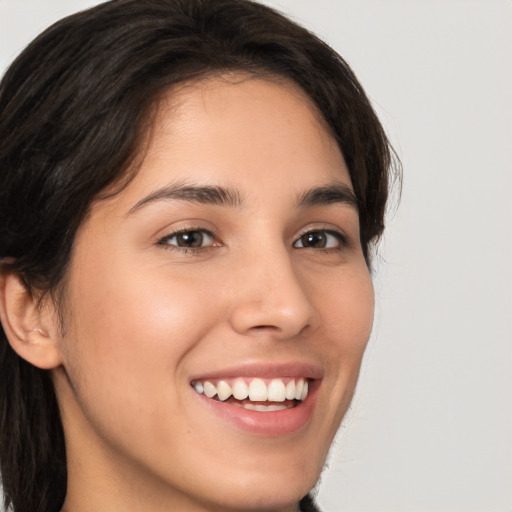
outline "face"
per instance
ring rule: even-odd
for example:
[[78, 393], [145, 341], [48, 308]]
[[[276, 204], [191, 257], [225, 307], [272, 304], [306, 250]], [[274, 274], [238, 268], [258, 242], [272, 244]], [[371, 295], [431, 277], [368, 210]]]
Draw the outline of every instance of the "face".
[[358, 216], [348, 172], [339, 149], [307, 98], [291, 84], [248, 77], [211, 79], [174, 90], [160, 106], [143, 165], [127, 188], [110, 199], [98, 201], [78, 233], [66, 282], [65, 332], [58, 341], [63, 365], [54, 370], [54, 380], [63, 415], [69, 463], [69, 490], [66, 502], [70, 510], [79, 510], [84, 494], [113, 510], [142, 510], [150, 500], [152, 510], [295, 510], [297, 502], [315, 484], [332, 440], [352, 397], [373, 317], [373, 289], [360, 244]]

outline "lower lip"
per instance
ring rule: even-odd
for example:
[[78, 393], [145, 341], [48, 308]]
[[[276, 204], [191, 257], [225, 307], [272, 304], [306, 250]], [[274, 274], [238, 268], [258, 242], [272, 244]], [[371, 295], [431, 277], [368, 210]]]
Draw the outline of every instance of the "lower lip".
[[254, 434], [273, 436], [286, 435], [297, 431], [305, 427], [309, 422], [313, 414], [316, 402], [316, 398], [319, 386], [319, 381], [314, 381], [310, 386], [307, 398], [302, 402], [292, 408], [278, 411], [262, 412], [249, 410], [239, 406], [211, 399], [203, 395], [194, 392], [201, 402], [225, 421], [244, 431]]

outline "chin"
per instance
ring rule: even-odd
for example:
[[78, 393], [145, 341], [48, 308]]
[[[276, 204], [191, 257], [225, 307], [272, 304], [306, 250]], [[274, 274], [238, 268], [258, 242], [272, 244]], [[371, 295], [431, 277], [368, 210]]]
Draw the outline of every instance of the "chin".
[[281, 457], [269, 455], [262, 461], [260, 457], [256, 457], [258, 468], [250, 467], [245, 454], [239, 456], [244, 458], [245, 463], [237, 468], [225, 468], [225, 471], [219, 470], [219, 474], [223, 474], [225, 478], [219, 477], [214, 490], [210, 489], [206, 491], [206, 495], [216, 494], [218, 502], [221, 506], [219, 510], [266, 510], [280, 512], [296, 511], [297, 503], [314, 488], [320, 476], [324, 462], [324, 454], [312, 454], [305, 448], [294, 457], [289, 455]]

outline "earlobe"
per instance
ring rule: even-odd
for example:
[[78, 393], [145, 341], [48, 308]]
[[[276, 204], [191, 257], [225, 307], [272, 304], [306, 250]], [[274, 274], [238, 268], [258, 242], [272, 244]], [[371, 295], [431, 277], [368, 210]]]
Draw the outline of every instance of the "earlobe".
[[58, 341], [59, 332], [54, 309], [48, 305], [43, 306], [39, 303], [38, 298], [33, 296], [27, 289], [18, 275], [13, 273], [0, 274], [0, 319], [9, 343], [19, 356], [35, 366], [44, 369], [52, 369], [61, 365], [61, 358]]

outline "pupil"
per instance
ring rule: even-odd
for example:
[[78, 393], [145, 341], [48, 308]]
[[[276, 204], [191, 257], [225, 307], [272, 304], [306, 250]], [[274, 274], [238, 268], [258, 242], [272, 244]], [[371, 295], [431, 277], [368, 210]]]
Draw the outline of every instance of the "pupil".
[[324, 233], [320, 233], [309, 233], [304, 236], [302, 242], [304, 246], [310, 247], [321, 248], [325, 247], [326, 243], [326, 237]]
[[201, 247], [203, 240], [203, 234], [197, 231], [182, 233], [178, 235], [178, 245], [184, 247]]

